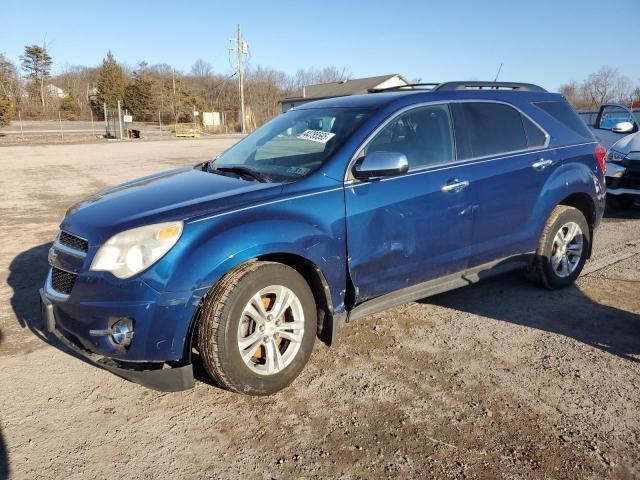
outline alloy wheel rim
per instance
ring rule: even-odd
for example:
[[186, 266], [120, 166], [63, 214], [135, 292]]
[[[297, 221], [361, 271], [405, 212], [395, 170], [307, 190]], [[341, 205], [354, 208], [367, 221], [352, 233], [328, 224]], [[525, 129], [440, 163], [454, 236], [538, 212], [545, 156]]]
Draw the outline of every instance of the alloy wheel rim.
[[554, 238], [551, 255], [551, 265], [555, 274], [559, 277], [565, 278], [571, 275], [576, 269], [582, 257], [584, 240], [583, 232], [578, 224], [574, 222], [568, 222], [559, 229]]
[[243, 310], [237, 333], [237, 342], [240, 354], [246, 366], [254, 372], [260, 375], [273, 375], [279, 373], [289, 366], [299, 352], [304, 334], [304, 314], [301, 303], [293, 291], [283, 285], [273, 285], [262, 289], [253, 295]]

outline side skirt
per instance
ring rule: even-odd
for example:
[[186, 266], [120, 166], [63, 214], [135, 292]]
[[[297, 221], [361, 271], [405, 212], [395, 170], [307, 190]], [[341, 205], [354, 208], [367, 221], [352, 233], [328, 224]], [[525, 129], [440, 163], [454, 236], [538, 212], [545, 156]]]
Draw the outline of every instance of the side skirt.
[[483, 279], [528, 266], [531, 262], [533, 253], [520, 255], [505, 258], [442, 277], [431, 280], [368, 300], [354, 307], [348, 314], [347, 322], [361, 318], [408, 302], [417, 300], [476, 283]]

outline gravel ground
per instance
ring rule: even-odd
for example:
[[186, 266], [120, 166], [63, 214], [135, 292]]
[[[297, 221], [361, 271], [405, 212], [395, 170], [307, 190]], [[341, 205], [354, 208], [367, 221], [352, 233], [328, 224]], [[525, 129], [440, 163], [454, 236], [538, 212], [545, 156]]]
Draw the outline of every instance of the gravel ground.
[[337, 345], [329, 349], [318, 341], [308, 367], [291, 387], [270, 398], [252, 398], [224, 392], [201, 379], [193, 390], [165, 395], [127, 382], [74, 358], [41, 331], [36, 293], [46, 273], [46, 253], [65, 209], [73, 202], [105, 186], [167, 168], [210, 158], [237, 139], [224, 139], [0, 148], [0, 366], [0, 478], [224, 478], [457, 478], [564, 479], [640, 478], [640, 208], [622, 213], [610, 212], [597, 234], [594, 255], [574, 288], [549, 293], [511, 274], [470, 287], [409, 304], [355, 322], [338, 331]]

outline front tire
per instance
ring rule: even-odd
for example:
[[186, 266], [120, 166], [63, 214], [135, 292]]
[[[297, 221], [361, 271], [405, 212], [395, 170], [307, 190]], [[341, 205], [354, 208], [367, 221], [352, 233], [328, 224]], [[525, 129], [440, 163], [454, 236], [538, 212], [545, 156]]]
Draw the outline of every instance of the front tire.
[[590, 250], [591, 241], [590, 228], [582, 212], [576, 208], [564, 205], [558, 205], [554, 209], [547, 221], [541, 235], [535, 257], [529, 276], [538, 281], [545, 287], [549, 289], [560, 289], [573, 284], [581, 272]]
[[221, 386], [235, 392], [253, 395], [270, 395], [288, 386], [304, 368], [312, 352], [317, 328], [317, 317], [314, 297], [306, 281], [297, 271], [285, 265], [273, 262], [252, 262], [242, 265], [227, 274], [215, 285], [207, 296], [199, 316], [198, 331], [198, 346], [205, 370]]

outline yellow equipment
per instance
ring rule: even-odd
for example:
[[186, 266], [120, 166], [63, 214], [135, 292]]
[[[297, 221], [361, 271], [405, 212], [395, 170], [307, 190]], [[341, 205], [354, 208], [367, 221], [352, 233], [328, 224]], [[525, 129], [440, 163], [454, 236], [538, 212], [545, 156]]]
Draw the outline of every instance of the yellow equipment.
[[199, 138], [201, 135], [201, 128], [193, 123], [179, 123], [175, 125], [175, 131], [176, 137], [184, 137]]

